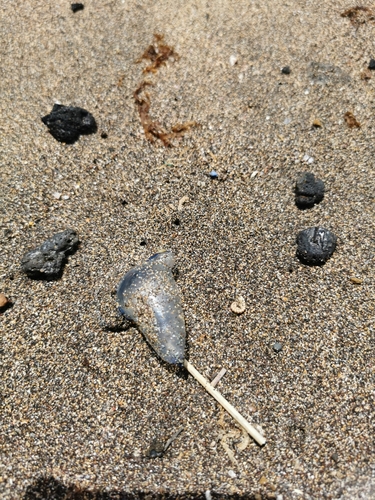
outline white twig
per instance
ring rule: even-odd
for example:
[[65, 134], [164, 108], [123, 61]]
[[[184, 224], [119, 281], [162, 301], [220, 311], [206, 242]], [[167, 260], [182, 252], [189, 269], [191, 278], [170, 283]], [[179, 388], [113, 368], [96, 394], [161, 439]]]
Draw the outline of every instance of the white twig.
[[213, 396], [234, 419], [241, 425], [258, 444], [262, 446], [266, 443], [266, 439], [232, 406], [209, 382], [205, 377], [204, 377], [195, 369], [193, 365], [186, 360], [184, 360], [184, 366], [195, 379]]
[[211, 382], [211, 386], [216, 387], [216, 386], [221, 379], [225, 374], [226, 373], [226, 369], [224, 368], [222, 368], [218, 374], [216, 376]]

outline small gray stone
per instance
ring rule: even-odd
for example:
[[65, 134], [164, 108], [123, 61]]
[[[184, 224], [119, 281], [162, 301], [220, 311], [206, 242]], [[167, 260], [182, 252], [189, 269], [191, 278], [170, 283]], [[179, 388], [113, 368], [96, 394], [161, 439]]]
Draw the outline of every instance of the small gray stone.
[[165, 450], [165, 446], [163, 442], [155, 438], [152, 442], [150, 447], [147, 452], [146, 456], [149, 458], [159, 458], [163, 457]]
[[276, 352], [280, 352], [282, 349], [282, 344], [279, 342], [275, 342], [273, 346], [273, 350]]
[[55, 279], [60, 277], [66, 257], [66, 255], [74, 251], [78, 245], [79, 242], [77, 234], [74, 230], [68, 229], [56, 234], [46, 241], [39, 247], [25, 254], [21, 262], [21, 268], [30, 278], [39, 279]]
[[309, 172], [305, 172], [298, 177], [296, 182], [295, 191], [295, 201], [297, 206], [302, 209], [307, 208], [311, 208], [315, 204], [317, 204], [323, 199], [325, 186], [323, 181], [319, 179], [315, 179], [314, 173]]
[[321, 227], [312, 227], [299, 232], [297, 236], [297, 251], [296, 253], [301, 262], [312, 265], [322, 265], [331, 257], [336, 247], [337, 238], [333, 233], [326, 229]]

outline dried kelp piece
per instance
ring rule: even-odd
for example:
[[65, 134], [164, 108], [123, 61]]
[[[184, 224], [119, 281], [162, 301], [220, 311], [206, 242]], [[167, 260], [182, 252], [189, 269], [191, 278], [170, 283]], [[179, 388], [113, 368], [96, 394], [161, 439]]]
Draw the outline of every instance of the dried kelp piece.
[[166, 131], [160, 123], [151, 119], [150, 112], [151, 102], [149, 93], [144, 91], [147, 86], [154, 86], [150, 81], [143, 81], [134, 92], [133, 96], [137, 105], [140, 118], [146, 137], [150, 142], [154, 142], [155, 139], [160, 139], [163, 143], [165, 147], [172, 147], [172, 140], [177, 137], [181, 136], [192, 127], [198, 124], [194, 121], [189, 121], [182, 124], [177, 124], [173, 126], [171, 132]]
[[196, 126], [199, 124], [195, 121], [189, 121], [181, 124], [177, 124], [172, 127], [173, 137], [180, 136], [181, 136], [191, 128]]
[[[146, 137], [150, 142], [154, 142], [154, 137], [158, 138], [166, 132], [158, 127], [157, 122], [152, 121], [149, 113], [151, 105], [149, 93], [144, 92], [145, 87], [154, 85], [151, 82], [143, 81], [136, 89], [133, 94], [138, 110], [140, 118]], [[143, 93], [142, 97], [141, 95], [142, 91]]]
[[135, 323], [138, 328], [155, 351], [166, 362], [172, 364], [182, 364], [184, 360], [186, 339], [184, 315], [179, 292], [171, 271], [175, 263], [171, 250], [154, 255], [142, 265], [129, 271], [120, 282], [117, 293], [117, 298], [121, 311], [127, 319]]
[[352, 112], [346, 112], [344, 115], [345, 122], [346, 122], [349, 128], [360, 128], [361, 126], [360, 124], [355, 117]]
[[349, 19], [353, 26], [358, 27], [368, 22], [375, 22], [375, 13], [373, 9], [363, 6], [356, 6], [345, 10], [342, 14], [341, 12], [341, 17], [345, 17]]
[[[190, 121], [173, 126], [171, 131], [166, 130], [159, 122], [152, 120], [150, 113], [150, 109], [151, 105], [150, 96], [144, 89], [148, 86], [152, 86], [152, 82], [142, 81], [133, 94], [138, 110], [143, 128], [147, 139], [152, 143], [156, 139], [160, 139], [163, 143], [165, 147], [171, 147], [173, 139], [182, 135], [192, 127], [197, 125], [195, 121]], [[156, 73], [158, 68], [171, 58], [175, 60], [179, 58], [178, 54], [170, 47], [164, 43], [164, 35], [158, 34], [154, 34], [154, 43], [149, 46], [141, 57], [137, 62], [141, 61], [145, 59], [153, 62], [142, 71], [145, 73]]]
[[137, 62], [139, 62], [144, 59], [152, 62], [152, 64], [146, 67], [143, 71], [145, 73], [151, 72], [156, 73], [158, 68], [166, 63], [168, 59], [172, 58], [175, 60], [179, 58], [178, 54], [174, 50], [172, 47], [170, 47], [164, 43], [164, 35], [160, 34], [154, 34], [154, 43], [149, 46], [141, 57]]

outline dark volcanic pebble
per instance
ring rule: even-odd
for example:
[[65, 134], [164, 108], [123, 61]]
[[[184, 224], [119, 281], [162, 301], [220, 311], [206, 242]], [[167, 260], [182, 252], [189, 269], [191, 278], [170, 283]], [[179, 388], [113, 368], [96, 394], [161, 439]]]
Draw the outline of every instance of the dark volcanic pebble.
[[289, 75], [291, 72], [291, 70], [289, 66], [284, 66], [286, 67], [283, 67], [281, 71], [283, 73], [281, 74]]
[[83, 134], [89, 134], [97, 132], [97, 126], [94, 118], [89, 112], [82, 108], [78, 107], [66, 106], [58, 104], [54, 104], [52, 112], [42, 118], [43, 123], [48, 127], [51, 134], [58, 141], [71, 144], [78, 140], [79, 136]]
[[325, 263], [332, 255], [336, 247], [337, 238], [334, 234], [325, 228], [317, 227], [312, 227], [299, 232], [297, 236], [297, 256], [301, 262], [312, 265], [320, 265]]
[[39, 247], [25, 254], [21, 262], [21, 268], [30, 278], [39, 279], [57, 279], [61, 274], [67, 254], [71, 253], [77, 248], [79, 240], [77, 234], [74, 230], [68, 229], [64, 231], [56, 234], [46, 241]]
[[373, 70], [375, 70], [375, 59], [371, 59], [368, 66], [368, 69]]
[[73, 12], [74, 13], [76, 12], [84, 9], [84, 5], [81, 3], [72, 3], [71, 5], [71, 9]]
[[302, 209], [307, 208], [311, 208], [315, 204], [319, 203], [323, 199], [325, 186], [323, 181], [319, 179], [315, 179], [314, 173], [307, 172], [300, 175], [297, 179], [295, 189], [295, 202], [297, 206]]

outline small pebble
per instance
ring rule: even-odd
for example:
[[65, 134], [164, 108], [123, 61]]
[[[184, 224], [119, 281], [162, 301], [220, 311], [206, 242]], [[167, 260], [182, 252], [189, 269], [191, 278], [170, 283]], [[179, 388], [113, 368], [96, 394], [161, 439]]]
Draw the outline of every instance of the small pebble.
[[306, 208], [310, 208], [322, 201], [324, 194], [325, 189], [324, 182], [319, 179], [315, 179], [314, 173], [309, 172], [305, 172], [298, 177], [296, 182], [295, 189], [295, 202], [297, 206], [302, 209]]
[[304, 161], [311, 164], [312, 163], [314, 162], [314, 158], [306, 154], [305, 154], [302, 159]]
[[77, 247], [79, 242], [77, 234], [74, 230], [68, 229], [56, 234], [47, 240], [40, 246], [25, 254], [21, 262], [21, 268], [30, 278], [37, 279], [55, 279], [60, 277], [66, 259], [66, 255], [73, 252]]
[[154, 439], [151, 444], [146, 454], [148, 458], [161, 458], [164, 454], [165, 449], [164, 444], [164, 443], [156, 439]]
[[228, 473], [229, 476], [233, 479], [234, 479], [238, 476], [237, 475], [233, 470], [229, 470]]
[[2, 293], [0, 293], [0, 310], [3, 310], [7, 308], [10, 303], [7, 297]]
[[282, 68], [281, 71], [282, 74], [289, 75], [291, 72], [291, 70], [289, 66], [286, 66]]
[[326, 229], [321, 227], [312, 227], [299, 232], [297, 236], [297, 250], [296, 255], [302, 263], [313, 265], [322, 265], [331, 257], [336, 247], [337, 238], [333, 233]]
[[237, 56], [233, 55], [231, 55], [229, 59], [230, 65], [233, 66], [237, 63]]
[[371, 59], [368, 66], [368, 69], [373, 70], [375, 70], [375, 59]]
[[213, 179], [218, 179], [218, 173], [216, 171], [212, 170], [209, 174], [210, 178]]
[[280, 352], [282, 349], [282, 344], [280, 342], [276, 342], [275, 344], [274, 342], [273, 349], [276, 352]]
[[84, 9], [84, 4], [80, 3], [72, 3], [71, 5], [71, 9], [73, 12], [74, 13], [76, 12]]
[[97, 131], [97, 127], [96, 122], [92, 114], [82, 108], [78, 107], [66, 106], [59, 104], [54, 104], [53, 108], [50, 114], [43, 117], [42, 121], [48, 128], [52, 136], [57, 140], [64, 143], [71, 144], [77, 141], [80, 135], [93, 133]]

